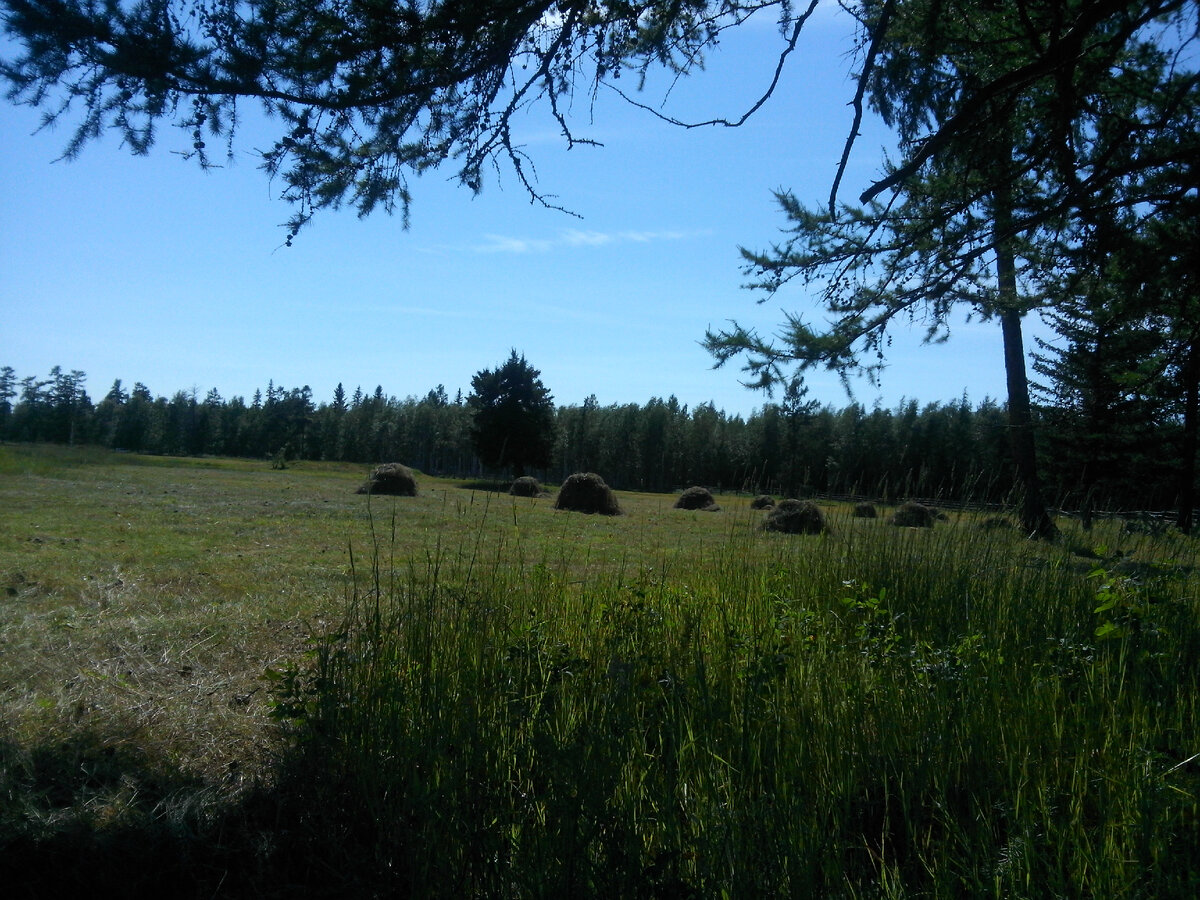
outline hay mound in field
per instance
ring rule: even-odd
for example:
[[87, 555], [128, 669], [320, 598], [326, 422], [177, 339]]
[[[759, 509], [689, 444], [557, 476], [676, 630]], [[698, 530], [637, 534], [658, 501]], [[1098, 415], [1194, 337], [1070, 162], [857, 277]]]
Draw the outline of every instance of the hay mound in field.
[[858, 518], [868, 518], [872, 519], [877, 518], [878, 514], [874, 504], [866, 502], [856, 504], [853, 513], [853, 517]]
[[412, 471], [405, 466], [397, 463], [387, 463], [375, 468], [366, 482], [357, 489], [356, 493], [365, 494], [377, 494], [403, 496], [417, 496], [417, 484]]
[[766, 530], [794, 534], [818, 534], [828, 529], [824, 514], [816, 504], [809, 500], [783, 499], [767, 515], [762, 527]]
[[709, 511], [719, 511], [720, 507], [716, 503], [710, 491], [702, 486], [694, 486], [684, 490], [673, 506], [677, 509]]
[[594, 473], [577, 473], [570, 476], [561, 486], [555, 502], [555, 508], [592, 514], [618, 515], [622, 512], [614, 494], [601, 477]]
[[896, 510], [891, 519], [891, 524], [901, 527], [919, 527], [932, 528], [936, 517], [936, 511], [928, 506], [913, 502], [908, 502], [903, 504]]
[[529, 476], [521, 476], [513, 481], [508, 492], [510, 495], [524, 497], [540, 497], [546, 495], [542, 487], [535, 477]]
[[755, 510], [770, 509], [775, 506], [775, 501], [770, 495], [758, 495], [750, 503], [750, 508]]

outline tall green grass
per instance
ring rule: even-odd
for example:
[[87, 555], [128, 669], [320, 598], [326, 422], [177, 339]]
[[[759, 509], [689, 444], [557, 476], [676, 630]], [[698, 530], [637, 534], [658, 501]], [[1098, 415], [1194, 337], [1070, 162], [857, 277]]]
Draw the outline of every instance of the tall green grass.
[[1200, 846], [1197, 681], [1200, 676], [1200, 622], [1186, 541], [1158, 551], [1171, 565], [1153, 565], [1105, 547], [1084, 560], [1065, 545], [1049, 548], [963, 521], [926, 531], [835, 518], [833, 532], [819, 537], [763, 536], [742, 519], [715, 550], [674, 549], [656, 564], [598, 568], [580, 564], [588, 546], [521, 545], [520, 533], [481, 524], [474, 537], [405, 556], [394, 531], [380, 536], [368, 561], [359, 560], [344, 622], [315, 644], [310, 662], [274, 672], [276, 714], [290, 723], [298, 756], [289, 765], [299, 814], [293, 828], [308, 864], [348, 890], [386, 890], [414, 896], [827, 897], [1192, 897], [1200, 887], [1193, 851]]
[[[965, 511], [931, 529], [899, 529], [825, 503], [832, 531], [813, 538], [764, 533], [742, 497], [721, 497], [722, 514], [676, 511], [668, 495], [621, 495], [627, 517], [588, 517], [423, 477], [420, 496], [394, 501], [355, 495], [363, 470], [310, 464], [273, 472], [265, 462], [161, 460], [0, 447], [0, 883], [15, 896], [407, 896], [1196, 897], [1199, 633], [1194, 539], [1123, 533], [1109, 522], [1044, 545], [1005, 530], [983, 531]], [[259, 675], [271, 667], [270, 697]]]

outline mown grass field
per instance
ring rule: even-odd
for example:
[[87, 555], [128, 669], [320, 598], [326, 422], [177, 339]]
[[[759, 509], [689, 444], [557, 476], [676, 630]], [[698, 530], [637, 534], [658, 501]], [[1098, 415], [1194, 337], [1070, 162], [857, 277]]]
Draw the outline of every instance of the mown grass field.
[[364, 468], [303, 463], [277, 472], [264, 462], [166, 459], [49, 448], [0, 447], [0, 879], [17, 896], [58, 896], [63, 889], [155, 896], [1190, 897], [1198, 893], [1200, 615], [1193, 539], [1123, 533], [1113, 522], [1086, 534], [1065, 520], [1060, 543], [1033, 544], [1009, 529], [982, 529], [983, 515], [953, 512], [933, 529], [902, 529], [823, 503], [831, 528], [821, 537], [763, 533], [746, 497], [720, 496], [721, 513], [674, 511], [672, 495], [619, 495], [626, 516], [608, 518], [553, 511], [551, 499], [518, 499], [423, 476], [416, 499], [356, 496]]

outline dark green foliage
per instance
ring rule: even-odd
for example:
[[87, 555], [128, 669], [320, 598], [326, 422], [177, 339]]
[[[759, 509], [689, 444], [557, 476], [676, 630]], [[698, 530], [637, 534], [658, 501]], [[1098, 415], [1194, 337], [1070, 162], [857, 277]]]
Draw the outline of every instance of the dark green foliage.
[[531, 476], [521, 476], [513, 481], [509, 489], [508, 493], [513, 496], [528, 497], [540, 497], [546, 495], [537, 479]]
[[811, 500], [783, 499], [768, 512], [762, 527], [766, 530], [794, 534], [820, 534], [828, 529], [823, 511]]
[[2, 366], [0, 370], [0, 435], [5, 434], [8, 429], [9, 421], [13, 411], [12, 399], [18, 396], [15, 370], [10, 366]]
[[890, 520], [891, 524], [900, 527], [909, 527], [932, 528], [937, 517], [937, 513], [935, 509], [916, 502], [906, 502], [897, 508]]
[[528, 364], [523, 356], [513, 350], [508, 360], [495, 370], [482, 370], [473, 377], [468, 404], [474, 411], [471, 432], [473, 446], [485, 468], [496, 471], [510, 469], [519, 477], [529, 468], [544, 468], [549, 465], [554, 444], [555, 414], [552, 396], [540, 380], [540, 372]]
[[[1141, 508], [1177, 505], [1176, 523], [1185, 533], [1190, 530], [1195, 502], [1197, 439], [1200, 428], [1200, 262], [1194, 227], [1198, 209], [1191, 174], [1167, 169], [1152, 179], [1164, 195], [1155, 204], [1137, 209], [1119, 208], [1096, 222], [1089, 240], [1075, 251], [1082, 274], [1065, 279], [1061, 301], [1050, 320], [1059, 338], [1043, 343], [1034, 368], [1049, 381], [1038, 388], [1050, 407], [1045, 412], [1049, 445], [1055, 452], [1055, 468], [1077, 475], [1077, 481], [1066, 484], [1069, 499], [1076, 508], [1112, 506]], [[1162, 425], [1174, 421], [1182, 425], [1176, 446], [1164, 441]], [[1164, 492], [1147, 491], [1147, 485], [1166, 482]], [[1173, 483], [1165, 475], [1168, 468], [1177, 473]]]
[[691, 510], [719, 511], [720, 507], [715, 501], [712, 494], [707, 488], [700, 486], [693, 486], [683, 491], [674, 504], [675, 509]]
[[1162, 15], [1182, 34], [1195, 34], [1195, 4], [1053, 2], [1022, 4], [1020, 16], [1005, 6], [962, 0], [863, 0], [853, 6], [863, 30], [856, 114], [868, 103], [898, 135], [898, 150], [881, 179], [861, 194], [862, 208], [839, 202], [836, 184], [826, 205], [814, 205], [785, 190], [777, 195], [787, 221], [787, 238], [764, 251], [743, 251], [752, 286], [771, 296], [794, 280], [821, 285], [821, 316], [792, 315], [773, 337], [739, 326], [707, 334], [706, 345], [720, 365], [740, 356], [754, 386], [793, 385], [812, 369], [877, 376], [886, 363], [890, 329], [916, 321], [924, 324], [926, 341], [947, 340], [955, 316], [964, 313], [998, 322], [1003, 340], [1012, 459], [1023, 499], [1022, 524], [1030, 533], [1049, 538], [1055, 530], [1043, 500], [1024, 355], [1022, 319], [1035, 308], [1057, 304], [1064, 287], [1102, 264], [1107, 248], [1096, 248], [1095, 232], [1118, 212], [1182, 210], [1194, 223], [1194, 174], [1188, 161], [1196, 156], [1200, 89], [1193, 56], [1176, 55], [1168, 25], [1149, 24]]
[[561, 486], [554, 505], [555, 509], [568, 510], [591, 514], [612, 515], [621, 515], [622, 511], [614, 493], [600, 476], [594, 473], [577, 473], [570, 476]]
[[417, 483], [413, 472], [405, 466], [398, 463], [387, 463], [375, 468], [366, 482], [357, 489], [356, 493], [365, 494], [376, 494], [400, 496], [417, 496]]
[[1161, 423], [1170, 416], [1170, 397], [1178, 380], [1164, 377], [1168, 367], [1167, 335], [1170, 331], [1166, 319], [1118, 290], [1119, 279], [1115, 274], [1084, 280], [1080, 296], [1065, 297], [1048, 320], [1058, 337], [1055, 341], [1040, 341], [1033, 368], [1045, 380], [1035, 388], [1043, 403], [1044, 443], [1050, 451], [1047, 467], [1053, 478], [1068, 488], [1066, 496], [1073, 506], [1160, 506], [1173, 502], [1174, 484], [1158, 496], [1146, 490], [1149, 483], [1163, 483], [1161, 467], [1172, 463], [1163, 454]]

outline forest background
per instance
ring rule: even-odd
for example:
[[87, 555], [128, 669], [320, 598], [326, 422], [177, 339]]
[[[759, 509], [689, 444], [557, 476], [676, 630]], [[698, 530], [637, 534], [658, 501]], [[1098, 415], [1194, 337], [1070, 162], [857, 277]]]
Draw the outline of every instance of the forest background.
[[[601, 406], [592, 395], [581, 404], [555, 406], [552, 464], [532, 474], [556, 482], [577, 471], [596, 471], [619, 490], [668, 491], [699, 484], [726, 491], [766, 492], [788, 497], [820, 493], [992, 503], [1009, 501], [1014, 479], [1005, 407], [992, 399], [924, 404], [909, 398], [893, 408], [820, 405], [801, 396], [766, 404], [745, 418], [705, 403], [690, 407], [673, 397]], [[0, 368], [0, 441], [90, 444], [141, 453], [197, 456], [212, 455], [273, 459], [278, 466], [298, 459], [372, 463], [396, 460], [433, 476], [504, 477], [506, 472], [484, 472], [469, 433], [475, 412], [460, 390], [452, 398], [441, 384], [419, 397], [337, 386], [329, 402], [317, 402], [310, 387], [288, 388], [270, 383], [249, 399], [193, 389], [160, 396], [138, 381], [129, 390], [118, 379], [98, 402], [89, 397], [84, 372], [55, 367], [46, 378], [21, 376], [8, 366]], [[1170, 508], [1176, 503], [1183, 423], [1167, 406], [1134, 396], [1122, 405], [1109, 404], [1102, 422], [1089, 409], [1044, 403], [1036, 407], [1043, 474], [1051, 503], [1069, 510], [1081, 507], [1088, 491], [1096, 508], [1127, 511]]]

